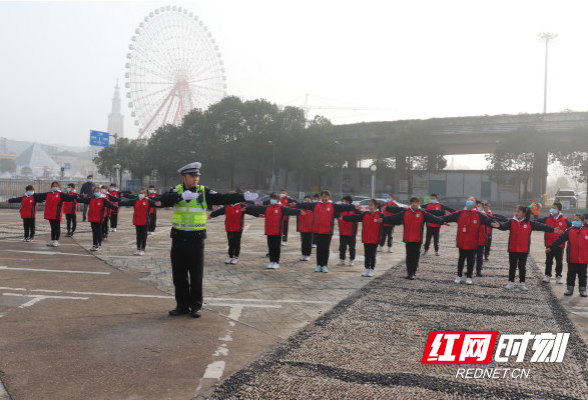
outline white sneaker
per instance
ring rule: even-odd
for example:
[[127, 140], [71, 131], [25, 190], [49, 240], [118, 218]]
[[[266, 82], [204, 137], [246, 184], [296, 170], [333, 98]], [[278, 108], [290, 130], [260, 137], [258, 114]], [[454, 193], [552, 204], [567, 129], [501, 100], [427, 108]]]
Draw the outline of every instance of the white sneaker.
[[56, 240], [52, 242], [52, 247], [57, 247], [59, 246], [59, 242]]
[[113, 228], [109, 228], [109, 232], [113, 232], [115, 230]]
[[458, 276], [454, 281], [454, 283], [460, 284], [461, 282], [461, 277]]
[[140, 256], [142, 256], [146, 253], [145, 252], [144, 250], [140, 250], [139, 255]]
[[148, 230], [147, 235], [152, 235], [155, 233], [150, 231], [149, 231]]
[[301, 255], [299, 259], [301, 261], [306, 261], [306, 256], [302, 255]]
[[22, 242], [28, 242], [28, 238], [24, 238], [23, 237]]
[[547, 283], [549, 283], [551, 279], [551, 277], [546, 275], [542, 281], [542, 282]]
[[338, 266], [345, 266], [346, 264], [344, 259], [341, 259], [337, 265]]
[[237, 257], [233, 257], [230, 263], [230, 264], [234, 265], [237, 264], [238, 260], [238, 258]]
[[378, 246], [377, 251], [377, 252], [381, 252], [383, 250], [383, 246]]
[[134, 255], [139, 255], [140, 251], [138, 248], [133, 254]]
[[367, 269], [364, 269], [364, 273], [360, 276], [364, 277], [368, 277], [369, 275], [369, 269], [365, 268]]
[[388, 247], [388, 253], [392, 253], [392, 247]]
[[514, 286], [514, 282], [509, 281], [507, 285], [504, 287], [507, 289], [512, 289]]
[[225, 260], [225, 264], [231, 264], [233, 259], [234, 258], [230, 257]]
[[468, 277], [467, 279], [466, 277], [466, 282], [464, 282], [468, 285], [474, 284], [473, 283], [472, 279]]
[[316, 244], [312, 244], [312, 248], [316, 248], [318, 246]]
[[350, 260], [347, 265], [349, 266], [353, 266], [354, 264], [354, 260]]
[[520, 286], [521, 290], [526, 291], [528, 291], [528, 289], [523, 281], [521, 284], [520, 282]]
[[45, 245], [47, 246], [53, 246], [53, 242], [55, 241], [52, 240]]
[[556, 284], [563, 284], [562, 278], [561, 276], [557, 276], [556, 279]]
[[369, 269], [368, 272], [368, 277], [373, 277], [374, 271], [373, 269]]
[[274, 262], [275, 263], [271, 263], [273, 264], [272, 269], [273, 269], [275, 270], [279, 268], [279, 264]]
[[113, 228], [113, 232], [116, 232], [117, 230], [117, 228]]
[[274, 263], [272, 262], [270, 262], [267, 267], [267, 269], [273, 269], [273, 267]]
[[282, 246], [286, 246], [287, 244], [287, 242], [283, 241], [281, 243]]
[[90, 251], [96, 251], [99, 249], [95, 246], [92, 246], [90, 249]]

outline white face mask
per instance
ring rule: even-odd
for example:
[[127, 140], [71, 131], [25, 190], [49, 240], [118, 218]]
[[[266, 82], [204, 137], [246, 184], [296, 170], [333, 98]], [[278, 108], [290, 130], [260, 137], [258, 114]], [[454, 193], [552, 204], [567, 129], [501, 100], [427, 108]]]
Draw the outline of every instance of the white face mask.
[[140, 200], [144, 199], [145, 195], [143, 194], [139, 194], [138, 197]]
[[286, 196], [286, 194], [281, 193], [279, 196], [281, 198], [287, 197]]

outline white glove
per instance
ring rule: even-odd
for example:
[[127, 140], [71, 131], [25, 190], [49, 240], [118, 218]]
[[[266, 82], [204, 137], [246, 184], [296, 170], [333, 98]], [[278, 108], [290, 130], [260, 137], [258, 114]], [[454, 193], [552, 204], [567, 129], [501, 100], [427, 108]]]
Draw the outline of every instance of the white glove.
[[256, 193], [252, 193], [248, 191], [247, 190], [244, 194], [244, 197], [245, 201], [255, 201], [258, 197], [259, 195]]
[[196, 199], [199, 197], [199, 193], [195, 193], [190, 191], [184, 191], [181, 196], [184, 200], [188, 202], [192, 200]]

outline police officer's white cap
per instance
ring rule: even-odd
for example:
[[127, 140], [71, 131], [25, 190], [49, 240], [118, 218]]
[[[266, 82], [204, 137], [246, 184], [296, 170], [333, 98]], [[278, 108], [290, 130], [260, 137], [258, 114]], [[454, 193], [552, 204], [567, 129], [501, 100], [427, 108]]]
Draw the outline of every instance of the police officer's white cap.
[[190, 174], [201, 175], [200, 170], [201, 167], [201, 163], [197, 162], [193, 162], [184, 166], [178, 170], [182, 175], [185, 174]]

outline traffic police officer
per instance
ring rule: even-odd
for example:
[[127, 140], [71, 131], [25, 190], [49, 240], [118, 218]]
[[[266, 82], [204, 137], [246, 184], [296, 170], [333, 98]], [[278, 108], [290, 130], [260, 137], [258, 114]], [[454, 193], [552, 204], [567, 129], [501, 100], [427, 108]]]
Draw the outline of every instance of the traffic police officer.
[[183, 183], [178, 185], [169, 192], [161, 196], [162, 207], [173, 207], [173, 211], [171, 235], [172, 240], [171, 253], [172, 273], [175, 290], [176, 308], [170, 311], [170, 315], [174, 316], [191, 313], [192, 317], [196, 318], [200, 317], [200, 312], [203, 302], [202, 287], [204, 255], [204, 240], [206, 236], [207, 206], [212, 205], [232, 204], [245, 201], [253, 201], [258, 198], [256, 193], [234, 194], [221, 194], [199, 184], [201, 163], [195, 162], [182, 167], [177, 171], [181, 173]]

